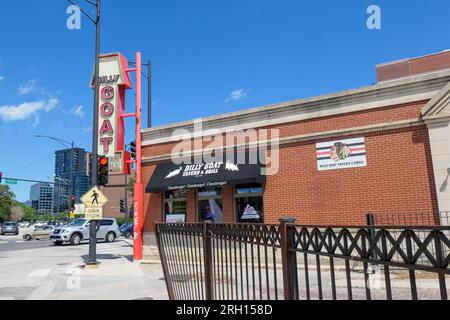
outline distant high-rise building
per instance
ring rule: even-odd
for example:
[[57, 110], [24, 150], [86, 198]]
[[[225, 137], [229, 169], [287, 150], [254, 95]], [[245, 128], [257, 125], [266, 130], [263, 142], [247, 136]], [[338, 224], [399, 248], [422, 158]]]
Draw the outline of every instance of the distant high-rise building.
[[[73, 149], [68, 149], [60, 150], [55, 152], [55, 181], [54, 200], [55, 212], [63, 212], [69, 210], [69, 200], [71, 195], [75, 195], [76, 199], [76, 203], [80, 203], [80, 197], [82, 196], [88, 191], [90, 184], [88, 173], [89, 168], [87, 158], [89, 153], [87, 153], [83, 148], [75, 148]], [[68, 194], [70, 193], [70, 185], [72, 182], [72, 194]], [[72, 175], [71, 177], [70, 170], [72, 165]]]
[[40, 183], [32, 186], [30, 190], [30, 199], [32, 207], [37, 210], [38, 214], [53, 214], [53, 196], [54, 188], [49, 184], [44, 183]]

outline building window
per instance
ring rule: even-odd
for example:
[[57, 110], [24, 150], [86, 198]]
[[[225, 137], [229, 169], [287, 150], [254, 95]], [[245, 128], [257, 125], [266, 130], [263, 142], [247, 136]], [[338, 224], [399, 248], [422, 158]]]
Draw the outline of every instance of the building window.
[[263, 198], [263, 186], [260, 184], [248, 184], [244, 185], [235, 185], [235, 204], [237, 217], [235, 221], [245, 223], [264, 223]]
[[206, 188], [202, 188], [198, 189], [197, 193], [198, 205], [198, 217], [199, 221], [211, 221], [217, 223], [223, 223], [224, 219], [222, 207], [222, 188], [218, 187], [210, 187]]
[[187, 192], [184, 190], [172, 190], [164, 192], [164, 218], [165, 222], [173, 223], [176, 222], [186, 222], [186, 213], [187, 207], [186, 202]]

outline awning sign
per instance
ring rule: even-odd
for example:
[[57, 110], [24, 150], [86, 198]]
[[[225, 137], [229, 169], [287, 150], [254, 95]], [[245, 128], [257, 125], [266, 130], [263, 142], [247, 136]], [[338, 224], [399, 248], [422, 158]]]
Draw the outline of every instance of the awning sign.
[[362, 167], [367, 167], [365, 139], [363, 136], [362, 138], [357, 138], [321, 143], [316, 144], [316, 148], [318, 171], [322, 171], [342, 169]]
[[146, 189], [147, 192], [160, 192], [166, 190], [197, 188], [210, 187], [220, 187], [228, 184], [249, 183], [265, 183], [265, 176], [261, 175], [262, 164], [238, 164], [224, 159], [224, 161], [217, 161], [194, 164], [184, 164], [178, 165], [171, 163], [159, 164], [154, 172]]

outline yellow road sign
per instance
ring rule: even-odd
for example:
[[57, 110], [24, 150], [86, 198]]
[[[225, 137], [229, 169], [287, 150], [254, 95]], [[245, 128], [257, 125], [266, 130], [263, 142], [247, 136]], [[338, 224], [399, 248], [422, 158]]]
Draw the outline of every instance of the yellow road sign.
[[86, 208], [90, 207], [91, 208], [100, 208], [104, 206], [108, 201], [108, 200], [96, 185], [94, 187], [81, 197], [81, 201], [85, 204]]

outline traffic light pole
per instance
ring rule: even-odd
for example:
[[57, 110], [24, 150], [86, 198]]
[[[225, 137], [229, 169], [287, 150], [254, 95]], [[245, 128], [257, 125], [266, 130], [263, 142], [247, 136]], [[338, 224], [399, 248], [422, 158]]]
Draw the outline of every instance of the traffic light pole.
[[125, 197], [124, 201], [125, 209], [125, 213], [126, 223], [130, 222], [129, 221], [129, 216], [128, 199], [128, 176], [129, 175], [125, 174]]
[[[101, 15], [100, 4], [100, 0], [97, 0], [96, 10], [97, 8], [96, 19], [96, 36], [95, 53], [94, 94], [93, 126], [92, 155], [91, 185], [95, 187], [98, 183], [98, 147], [99, 105], [99, 75], [100, 53], [100, 19]], [[90, 236], [88, 265], [97, 265], [96, 255], [97, 229], [97, 222], [93, 220], [90, 223]]]
[[134, 260], [142, 260], [143, 240], [142, 234], [143, 224], [143, 186], [141, 173], [142, 169], [142, 137], [141, 133], [142, 125], [142, 62], [141, 53], [137, 51], [136, 56], [136, 109], [136, 181], [134, 187]]
[[141, 52], [136, 52], [136, 59], [135, 68], [129, 68], [126, 72], [135, 72], [136, 83], [135, 94], [135, 106], [136, 110], [134, 114], [123, 114], [122, 117], [136, 117], [136, 159], [133, 161], [129, 161], [129, 163], [134, 163], [136, 166], [134, 190], [134, 201], [133, 205], [134, 211], [134, 247], [133, 245], [134, 253], [134, 260], [142, 260], [143, 240], [142, 230], [143, 228], [143, 186], [141, 174], [142, 170], [142, 137], [141, 133], [142, 125], [142, 63]]

